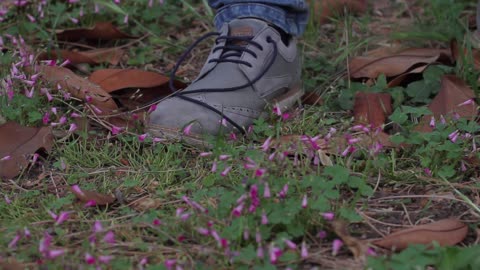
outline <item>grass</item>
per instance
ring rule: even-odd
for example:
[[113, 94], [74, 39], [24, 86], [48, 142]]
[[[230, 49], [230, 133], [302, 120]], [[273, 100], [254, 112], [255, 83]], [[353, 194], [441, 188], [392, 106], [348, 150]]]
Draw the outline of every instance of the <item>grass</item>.
[[[480, 263], [475, 255], [479, 250], [473, 232], [457, 247], [437, 247], [431, 250], [414, 246], [399, 254], [377, 249], [378, 256], [368, 258], [367, 262], [355, 261], [345, 246], [333, 257], [331, 244], [338, 237], [331, 228], [329, 214], [349, 222], [352, 235], [360, 239], [375, 238], [398, 227], [419, 224], [448, 217], [458, 217], [468, 222], [472, 232], [478, 225], [478, 177], [474, 164], [462, 170], [463, 158], [477, 142], [479, 126], [476, 122], [449, 121], [430, 134], [412, 132], [415, 120], [425, 114], [423, 107], [431, 98], [408, 97], [414, 86], [398, 89], [406, 98], [399, 101], [388, 125], [400, 127], [395, 140], [415, 145], [406, 149], [385, 149], [373, 154], [369, 145], [358, 145], [358, 152], [346, 155], [318, 156], [311, 137], [350, 134], [353, 123], [351, 114], [353, 93], [360, 91], [385, 91], [380, 79], [371, 87], [343, 79], [347, 60], [372, 48], [383, 39], [368, 27], [382, 18], [366, 14], [359, 17], [347, 14], [322, 25], [312, 20], [300, 46], [303, 52], [305, 89], [323, 96], [322, 106], [307, 106], [291, 112], [292, 118], [285, 121], [276, 116], [256, 121], [253, 133], [236, 141], [220, 138], [213, 140], [214, 147], [208, 155], [199, 157], [204, 150], [177, 143], [154, 143], [150, 137], [141, 143], [135, 134], [123, 134], [111, 139], [93, 123], [94, 128], [57, 141], [51, 154], [42, 156], [36, 165], [26, 170], [16, 179], [0, 182], [0, 194], [6, 199], [0, 202], [0, 259], [14, 259], [33, 269], [171, 269], [178, 266], [187, 269], [308, 269], [316, 266], [322, 269], [425, 269], [428, 265], [440, 269], [476, 269]], [[211, 11], [204, 1], [172, 1], [146, 9], [147, 1], [124, 2], [119, 7], [106, 1], [88, 1], [72, 5], [52, 0], [45, 8], [46, 18], [35, 23], [29, 22], [26, 12], [35, 15], [29, 6], [0, 23], [0, 30], [13, 35], [22, 34], [28, 42], [40, 47], [57, 46], [46, 30], [78, 27], [69, 18], [78, 16], [82, 7], [85, 13], [79, 25], [86, 26], [97, 20], [113, 21], [135, 35], [150, 34], [147, 38], [131, 46], [127, 67], [168, 72], [177, 57], [193, 40], [211, 28]], [[462, 38], [466, 30], [464, 22], [456, 18], [467, 6], [447, 0], [435, 0], [413, 5], [426, 9], [423, 19], [413, 18], [405, 28], [393, 30], [393, 37], [402, 37], [403, 42], [419, 45], [447, 46], [446, 41], [453, 37]], [[53, 106], [67, 110], [62, 101], [48, 102], [43, 95], [30, 100], [17, 95], [10, 103], [0, 95], [0, 113], [4, 118], [28, 125], [41, 125], [42, 116]], [[116, 203], [106, 206], [87, 207], [77, 201], [70, 189], [71, 185], [116, 196]], [[262, 150], [261, 145], [267, 137], [277, 138], [285, 135], [307, 135], [306, 143], [280, 145], [272, 152]], [[192, 78], [200, 68], [210, 45], [204, 44], [195, 50], [184, 73]], [[470, 83], [476, 80], [477, 73], [467, 61], [463, 67], [432, 69], [429, 74], [455, 72]], [[7, 78], [11, 63], [16, 61], [11, 43], [7, 43], [6, 50], [0, 58], [2, 78]], [[451, 143], [446, 137], [457, 129], [473, 136], [458, 143]], [[47, 212], [69, 212], [69, 218], [59, 224]], [[425, 75], [422, 83], [433, 88], [439, 77]], [[98, 14], [92, 13], [94, 2], [108, 7]], [[51, 244], [47, 251], [40, 251], [39, 246], [51, 237]], [[109, 231], [115, 234], [115, 242], [104, 238]], [[49, 250], [60, 250], [63, 254], [57, 257], [50, 255]], [[128, 25], [123, 24], [126, 11], [130, 19]], [[296, 248], [288, 247], [287, 239], [296, 244]], [[329, 159], [335, 166], [323, 166]], [[117, 42], [97, 46], [122, 45]], [[424, 168], [429, 168], [433, 173], [425, 174]], [[21, 235], [17, 243], [11, 241]], [[93, 228], [99, 222], [102, 228]]]

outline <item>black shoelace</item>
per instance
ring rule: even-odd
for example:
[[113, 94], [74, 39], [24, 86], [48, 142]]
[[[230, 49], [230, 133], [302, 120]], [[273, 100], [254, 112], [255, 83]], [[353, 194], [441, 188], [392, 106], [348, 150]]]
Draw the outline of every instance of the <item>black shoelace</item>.
[[216, 47], [213, 52], [220, 50], [224, 50], [221, 57], [209, 60], [209, 63], [214, 62], [218, 63], [227, 62], [246, 65], [252, 68], [252, 64], [242, 60], [230, 57], [236, 57], [240, 58], [244, 52], [251, 54], [255, 58], [257, 58], [256, 53], [245, 47], [247, 46], [234, 45], [230, 42], [235, 41], [240, 41], [254, 46], [261, 50], [265, 49], [261, 45], [254, 41], [252, 41], [253, 36], [220, 36], [220, 33], [216, 32], [212, 32], [201, 37], [188, 48], [181, 56], [177, 62], [171, 74], [170, 79], [169, 86], [174, 96], [190, 102], [204, 107], [220, 115], [224, 119], [244, 134], [246, 133], [245, 129], [227, 116], [222, 112], [210, 105], [195, 99], [185, 96], [186, 94], [216, 92], [227, 92], [239, 90], [248, 87], [250, 87], [266, 74], [276, 60], [277, 52], [278, 48], [272, 38], [268, 36], [266, 41], [272, 45], [274, 50], [273, 57], [262, 72], [259, 73], [254, 79], [243, 85], [227, 88], [209, 88], [186, 91], [180, 91], [174, 86], [175, 75], [179, 68], [186, 58], [197, 45], [206, 39], [213, 36], [218, 36], [215, 42], [217, 45], [220, 40], [226, 40], [225, 45]]

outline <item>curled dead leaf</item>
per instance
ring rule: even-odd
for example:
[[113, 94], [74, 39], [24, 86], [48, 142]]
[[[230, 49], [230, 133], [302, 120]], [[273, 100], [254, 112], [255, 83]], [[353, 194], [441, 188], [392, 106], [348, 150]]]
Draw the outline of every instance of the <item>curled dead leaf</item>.
[[354, 109], [354, 115], [356, 123], [370, 125], [374, 128], [382, 126], [387, 118], [392, 112], [391, 96], [387, 93], [375, 93], [357, 92], [355, 96]]
[[[97, 84], [103, 89], [114, 96], [118, 100], [120, 104], [128, 109], [134, 109], [150, 102], [166, 96], [172, 93], [169, 87], [169, 77], [159, 73], [132, 69], [101, 69], [103, 70], [98, 70], [91, 74], [89, 80]], [[178, 89], [184, 88], [186, 85], [178, 81], [173, 82]]]
[[61, 58], [66, 60], [68, 59], [72, 64], [76, 64], [85, 63], [95, 65], [93, 64], [109, 63], [117, 66], [125, 52], [120, 48], [99, 48], [101, 49], [96, 49], [84, 51], [73, 51], [69, 50], [51, 51], [50, 53], [44, 52], [38, 56], [38, 60], [51, 60]]
[[468, 226], [460, 221], [452, 218], [453, 219], [445, 219], [433, 223], [417, 226], [403, 230], [398, 231], [386, 236], [383, 238], [378, 240], [372, 241], [374, 245], [393, 250], [402, 250], [413, 244], [419, 244], [428, 245], [436, 242], [442, 246], [447, 246], [454, 245], [462, 241], [466, 237], [468, 230]]
[[70, 70], [66, 68], [55, 66], [37, 66], [37, 71], [41, 73], [44, 79], [54, 85], [58, 84], [64, 89], [70, 93], [75, 97], [82, 100], [86, 100], [87, 95], [92, 98], [90, 104], [94, 105], [102, 111], [97, 114], [108, 114], [118, 109], [116, 104], [109, 93], [96, 84], [91, 82], [88, 80], [77, 75]]
[[13, 122], [8, 122], [0, 126], [0, 177], [12, 178], [18, 175], [23, 169], [27, 167], [34, 153], [42, 149], [48, 152], [51, 150], [54, 142], [51, 127], [45, 127], [37, 128], [29, 127], [25, 127]]
[[[475, 119], [478, 113], [478, 104], [474, 101], [475, 95], [472, 89], [461, 79], [453, 75], [446, 75], [442, 78], [440, 91], [432, 101], [428, 107], [436, 119], [440, 119], [440, 116], [448, 117], [452, 117], [456, 112], [460, 117], [471, 120]], [[428, 125], [432, 116], [424, 116], [416, 130], [426, 132], [431, 132], [432, 128]], [[463, 103], [467, 102], [467, 104]]]
[[85, 203], [93, 201], [95, 202], [95, 205], [99, 205], [101, 206], [110, 204], [114, 202], [115, 201], [115, 197], [110, 195], [102, 194], [95, 191], [85, 190], [79, 190], [72, 188], [71, 189], [72, 193], [76, 196], [76, 198]]
[[162, 202], [158, 199], [154, 199], [147, 197], [143, 197], [145, 198], [141, 198], [135, 201], [131, 204], [132, 208], [133, 208], [138, 211], [145, 211], [151, 209], [157, 209], [161, 206]]
[[110, 22], [97, 22], [93, 27], [87, 28], [79, 28], [73, 29], [57, 30], [56, 33], [57, 39], [60, 40], [77, 41], [82, 39], [93, 40], [105, 40], [128, 39], [137, 38], [127, 34], [121, 31], [117, 28]]
[[367, 241], [363, 241], [354, 237], [350, 235], [347, 229], [348, 224], [344, 221], [338, 220], [332, 221], [332, 228], [334, 231], [342, 240], [352, 253], [356, 260], [364, 261], [366, 260], [366, 256], [368, 252], [369, 247]]

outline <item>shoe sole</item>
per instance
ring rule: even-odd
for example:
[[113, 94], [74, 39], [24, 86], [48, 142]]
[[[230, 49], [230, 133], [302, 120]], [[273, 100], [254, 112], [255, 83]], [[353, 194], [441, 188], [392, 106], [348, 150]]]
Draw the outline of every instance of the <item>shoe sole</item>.
[[[197, 147], [207, 149], [213, 148], [213, 146], [204, 140], [204, 137], [200, 134], [192, 134], [187, 135], [183, 133], [183, 130], [176, 128], [167, 127], [156, 125], [150, 125], [147, 127], [147, 131], [150, 135], [171, 141], [182, 142]], [[291, 88], [285, 93], [275, 98], [267, 104], [278, 106], [284, 110], [291, 108], [295, 103], [300, 102], [303, 95], [304, 91], [300, 83]]]

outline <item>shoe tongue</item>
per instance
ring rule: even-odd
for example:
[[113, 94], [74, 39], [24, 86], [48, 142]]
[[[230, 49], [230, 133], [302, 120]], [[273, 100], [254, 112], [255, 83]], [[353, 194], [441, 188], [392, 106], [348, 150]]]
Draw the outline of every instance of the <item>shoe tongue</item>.
[[[253, 37], [254, 36], [267, 25], [266, 23], [260, 20], [256, 19], [238, 19], [231, 21], [229, 24], [229, 34], [230, 36], [239, 37], [249, 36]], [[246, 46], [247, 42], [243, 41], [235, 41], [231, 43], [235, 45]]]

